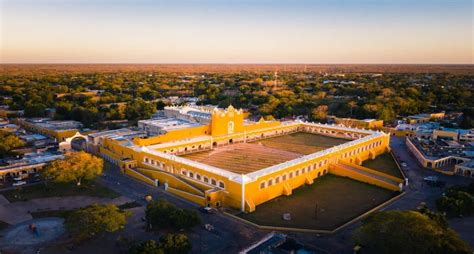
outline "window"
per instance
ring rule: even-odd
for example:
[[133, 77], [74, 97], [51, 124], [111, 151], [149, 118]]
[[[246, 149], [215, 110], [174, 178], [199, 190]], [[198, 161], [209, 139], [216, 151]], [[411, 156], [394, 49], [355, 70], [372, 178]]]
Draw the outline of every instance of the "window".
[[213, 185], [217, 185], [217, 183], [215, 179], [211, 179], [211, 184]]
[[183, 175], [187, 175], [187, 171], [185, 169], [181, 169], [181, 174]]
[[196, 178], [197, 180], [201, 180], [201, 175], [200, 174], [196, 174]]
[[219, 181], [219, 187], [224, 189], [225, 188], [225, 184], [221, 181]]
[[264, 189], [266, 186], [265, 182], [261, 182], [260, 185], [260, 189]]
[[203, 176], [203, 179], [205, 183], [209, 183], [209, 178], [207, 176]]
[[282, 181], [286, 181], [287, 179], [287, 174], [284, 174], [282, 177]]
[[268, 186], [272, 186], [273, 184], [273, 180], [271, 177], [268, 181]]
[[299, 170], [296, 170], [295, 173], [295, 177], [299, 176]]
[[194, 177], [194, 173], [193, 172], [189, 172], [189, 175], [187, 175], [191, 178], [193, 178]]
[[277, 176], [275, 179], [275, 184], [278, 184], [280, 181], [280, 176]]
[[148, 163], [149, 161], [149, 159], [147, 158], [145, 158], [145, 162]]
[[290, 179], [293, 178], [293, 172], [291, 172], [290, 171], [289, 176]]
[[228, 124], [228, 134], [230, 134], [234, 133], [234, 123], [233, 121], [229, 121]]

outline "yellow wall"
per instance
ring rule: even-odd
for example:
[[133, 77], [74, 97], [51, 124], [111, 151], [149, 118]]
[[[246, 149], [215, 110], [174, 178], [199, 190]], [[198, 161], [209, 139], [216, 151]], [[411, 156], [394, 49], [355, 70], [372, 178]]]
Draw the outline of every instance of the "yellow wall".
[[[212, 112], [211, 121], [211, 126], [212, 136], [218, 136], [236, 133], [240, 133], [244, 131], [244, 114], [242, 110], [237, 110], [230, 106], [225, 110], [216, 110]], [[231, 123], [234, 127], [229, 127]]]
[[203, 126], [189, 128], [170, 131], [162, 135], [146, 138], [134, 138], [133, 141], [136, 145], [141, 146], [145, 146], [173, 141], [204, 135], [210, 135], [210, 128], [207, 124]]
[[[138, 172], [131, 173], [133, 177], [139, 178], [143, 176], [150, 180], [157, 179], [162, 183], [167, 182], [170, 187], [171, 192], [197, 203], [202, 204], [201, 196], [210, 198], [210, 202], [204, 198], [204, 204], [220, 202], [225, 206], [240, 209], [242, 205], [242, 184], [221, 173], [214, 173], [197, 164], [187, 163], [185, 159], [177, 160], [146, 151], [136, 150], [128, 146], [123, 146], [121, 141], [106, 139], [100, 149], [101, 154], [109, 160], [118, 161], [126, 158], [136, 160]], [[356, 146], [351, 146], [302, 163], [292, 165], [272, 173], [264, 174], [256, 178], [249, 178], [244, 185], [245, 193], [244, 202], [247, 211], [252, 211], [256, 206], [281, 195], [291, 195], [293, 189], [297, 188], [304, 184], [312, 184], [314, 179], [329, 172], [331, 165], [341, 162], [359, 164], [363, 161], [388, 151], [390, 135], [381, 135]], [[228, 140], [240, 141], [244, 139], [244, 132], [252, 132], [253, 136], [260, 137], [260, 133], [273, 135], [297, 131], [308, 131], [312, 128], [323, 128], [303, 124], [283, 125], [279, 122], [263, 121], [249, 125], [243, 125], [243, 114], [237, 114], [233, 108], [226, 111], [215, 111], [219, 116], [213, 115], [211, 126], [204, 126], [170, 132], [166, 134], [146, 139], [134, 139], [134, 143], [139, 146], [145, 146], [189, 138], [196, 136], [208, 135], [210, 140], [228, 144]], [[329, 131], [335, 131], [333, 135], [340, 135], [341, 131], [333, 126], [323, 126]], [[234, 133], [228, 134], [228, 121], [234, 121]], [[223, 191], [213, 191], [219, 189], [219, 182], [224, 184]], [[181, 147], [190, 146], [193, 142], [179, 144]], [[204, 177], [209, 179], [209, 183], [204, 183]], [[215, 180], [216, 184], [211, 184], [211, 180]], [[266, 183], [264, 187], [260, 187], [262, 183]], [[361, 134], [366, 137], [369, 134]], [[242, 119], [242, 124], [238, 123]], [[192, 177], [189, 172], [193, 173]]]

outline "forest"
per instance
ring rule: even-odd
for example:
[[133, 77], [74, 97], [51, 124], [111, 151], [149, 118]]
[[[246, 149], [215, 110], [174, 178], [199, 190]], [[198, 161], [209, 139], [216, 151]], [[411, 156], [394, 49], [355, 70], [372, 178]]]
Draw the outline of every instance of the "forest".
[[0, 79], [0, 104], [11, 110], [24, 110], [25, 117], [39, 117], [46, 116], [53, 110], [55, 119], [72, 119], [82, 122], [86, 127], [103, 128], [102, 122], [121, 120], [135, 121], [148, 118], [158, 109], [162, 108], [170, 102], [166, 99], [171, 96], [183, 96], [198, 97], [201, 104], [211, 104], [225, 107], [231, 104], [249, 110], [253, 118], [282, 118], [301, 115], [310, 120], [324, 121], [327, 115], [342, 117], [367, 118], [378, 118], [390, 123], [401, 117], [419, 113], [441, 111], [465, 113], [461, 125], [465, 128], [474, 128], [474, 72], [458, 72], [462, 68], [458, 66], [443, 72], [440, 66], [424, 67], [433, 72], [420, 72], [419, 67], [410, 72], [406, 67], [398, 67], [393, 70], [371, 67], [374, 71], [363, 71], [363, 67], [349, 69], [334, 67], [319, 70], [306, 66], [264, 66], [248, 68], [241, 67], [235, 71], [214, 71], [219, 69], [193, 68], [187, 65], [180, 69], [174, 65], [167, 68], [147, 66], [130, 68], [107, 66], [95, 69], [90, 66], [47, 66], [34, 68], [29, 65], [4, 66]]

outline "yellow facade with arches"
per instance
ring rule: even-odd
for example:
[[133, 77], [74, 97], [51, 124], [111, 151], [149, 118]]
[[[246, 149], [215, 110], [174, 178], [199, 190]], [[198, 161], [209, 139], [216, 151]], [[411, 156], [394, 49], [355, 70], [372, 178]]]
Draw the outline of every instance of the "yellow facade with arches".
[[[228, 207], [248, 212], [254, 211], [258, 205], [282, 195], [291, 195], [293, 190], [305, 184], [313, 184], [314, 180], [328, 173], [341, 175], [396, 191], [400, 191], [404, 181], [360, 166], [364, 160], [371, 159], [389, 150], [390, 135], [382, 132], [328, 125], [295, 121], [288, 122], [268, 121], [248, 122], [242, 110], [237, 110], [231, 106], [226, 109], [216, 109], [212, 112], [209, 124], [188, 129], [174, 130], [159, 136], [129, 140], [123, 139], [105, 139], [99, 151], [102, 157], [120, 167], [123, 172], [151, 184], [163, 186], [169, 192], [202, 205], [217, 207]], [[185, 155], [202, 152], [208, 152], [237, 145], [301, 132], [343, 139], [347, 141], [337, 146], [296, 157], [290, 160], [265, 167], [251, 172], [239, 173], [183, 157]]]

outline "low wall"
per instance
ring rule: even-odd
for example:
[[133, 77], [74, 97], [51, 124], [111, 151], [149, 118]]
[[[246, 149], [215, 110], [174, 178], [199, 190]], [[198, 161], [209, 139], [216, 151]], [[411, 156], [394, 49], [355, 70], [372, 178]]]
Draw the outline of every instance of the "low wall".
[[378, 179], [353, 170], [346, 169], [341, 165], [336, 165], [338, 164], [331, 166], [329, 172], [335, 175], [346, 177], [362, 182], [363, 182], [394, 191], [400, 191], [400, 190], [399, 186], [392, 184], [386, 182]]
[[205, 197], [196, 195], [183, 191], [170, 187], [167, 188], [167, 192], [168, 192], [183, 198], [199, 205], [204, 206], [206, 205], [206, 199]]
[[155, 186], [155, 182], [151, 179], [144, 175], [132, 169], [126, 169], [125, 168], [124, 173], [138, 180], [145, 182], [154, 186]]

